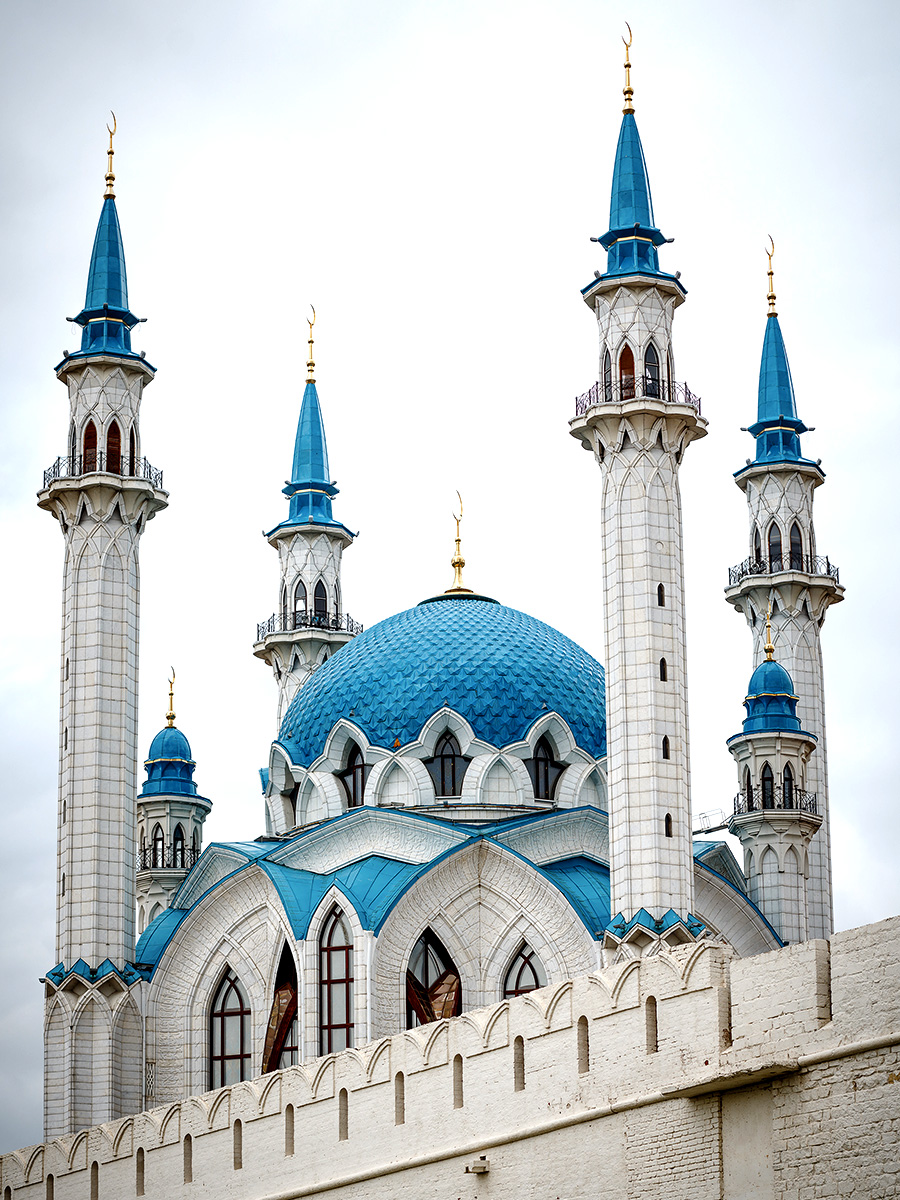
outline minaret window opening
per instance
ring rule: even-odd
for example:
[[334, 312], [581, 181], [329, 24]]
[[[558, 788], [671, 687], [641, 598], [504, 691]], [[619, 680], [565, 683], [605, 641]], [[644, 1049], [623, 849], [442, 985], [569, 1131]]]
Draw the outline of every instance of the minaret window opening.
[[660, 366], [658, 353], [652, 341], [647, 346], [644, 357], [644, 394], [649, 397], [656, 398], [660, 397]]
[[232, 1084], [250, 1077], [251, 1044], [250, 1033], [250, 1022], [251, 1010], [244, 989], [235, 973], [227, 967], [211, 1006], [210, 1029], [211, 1058], [210, 1087], [216, 1088]]
[[107, 432], [106, 451], [106, 470], [111, 473], [121, 474], [121, 431], [117, 421], [113, 420]]
[[763, 809], [771, 809], [775, 807], [774, 784], [774, 776], [771, 768], [768, 762], [764, 764], [761, 775], [762, 791], [762, 805]]
[[674, 377], [674, 368], [670, 346], [666, 352], [667, 380], [666, 386], [668, 399], [672, 399], [672, 384]]
[[281, 595], [282, 630], [286, 630], [290, 628], [290, 616], [288, 602], [288, 595], [286, 585], [283, 585]]
[[340, 908], [335, 908], [327, 920], [320, 939], [320, 1053], [326, 1054], [352, 1047], [354, 1024], [352, 1018], [353, 981], [352, 960], [353, 942], [346, 919]]
[[611, 402], [613, 398], [612, 371], [611, 355], [608, 350], [605, 351], [603, 363], [603, 379], [604, 397], [607, 402]]
[[782, 774], [783, 802], [784, 809], [790, 809], [794, 808], [794, 779], [792, 770], [790, 764], [785, 764]]
[[620, 399], [624, 400], [633, 399], [635, 395], [635, 367], [634, 356], [630, 346], [626, 343], [619, 357], [619, 369]]
[[430, 929], [426, 929], [414, 948], [409, 960], [406, 976], [407, 1016], [407, 1029], [457, 1015], [461, 1012], [461, 984], [459, 972], [442, 944]]
[[161, 826], [157, 823], [154, 828], [152, 836], [152, 866], [155, 868], [163, 868], [165, 865], [165, 838]]
[[293, 618], [294, 628], [301, 628], [305, 626], [307, 622], [307, 591], [305, 585], [302, 580], [299, 579], [294, 590], [294, 605]]
[[61, 895], [65, 897], [66, 889], [66, 876], [64, 871], [61, 877]]
[[314, 603], [313, 624], [317, 626], [323, 626], [327, 625], [328, 619], [328, 605], [327, 592], [323, 582], [320, 579], [316, 584], [314, 591]]
[[790, 535], [790, 566], [792, 570], [803, 570], [803, 544], [802, 535], [798, 525], [795, 521], [791, 526]]
[[452, 733], [448, 731], [441, 736], [437, 743], [434, 757], [425, 760], [425, 765], [431, 776], [435, 789], [436, 796], [440, 798], [459, 796], [462, 790], [462, 782], [470, 759], [461, 755], [459, 743]]
[[180, 823], [176, 825], [173, 835], [173, 849], [172, 864], [175, 869], [184, 869], [186, 864], [185, 859], [185, 837], [183, 828]]
[[338, 622], [340, 621], [341, 609], [341, 596], [340, 585], [337, 580], [334, 585], [334, 611]]
[[667, 661], [663, 656], [659, 661], [659, 675], [660, 681], [666, 682], [668, 679], [668, 672]]
[[90, 420], [84, 431], [83, 446], [83, 458], [82, 471], [86, 473], [97, 471], [97, 431], [94, 422]]
[[515, 956], [506, 974], [503, 995], [505, 999], [530, 992], [546, 985], [546, 978], [541, 964], [535, 952], [528, 943], [524, 943]]
[[657, 587], [657, 605], [663, 608], [666, 604], [665, 588], [663, 584], [659, 584]]
[[348, 801], [348, 807], [357, 807], [362, 805], [364, 801], [365, 771], [365, 762], [361, 751], [355, 744], [351, 744], [347, 761], [347, 767], [338, 774], [346, 790]]
[[128, 474], [134, 476], [136, 472], [136, 438], [133, 425], [129, 432], [129, 447]]
[[192, 836], [192, 852], [193, 862], [196, 863], [200, 852], [200, 840], [199, 831], [195, 829]]
[[76, 435], [76, 429], [74, 421], [70, 423], [69, 440], [69, 454], [70, 458], [74, 458], [76, 455], [77, 442]]
[[673, 838], [673, 820], [671, 814], [667, 812], [664, 822], [664, 832], [666, 838]]
[[267, 1025], [262, 1064], [262, 1074], [298, 1064], [298, 991], [296, 965], [286, 942], [283, 947], [275, 980], [273, 1001]]
[[769, 568], [771, 572], [776, 572], [782, 570], [782, 541], [780, 528], [774, 520], [770, 526], [768, 536]]
[[758, 527], [754, 527], [754, 558], [757, 563], [761, 562], [763, 557], [762, 552], [762, 544], [760, 532]]
[[663, 737], [661, 749], [662, 753], [662, 757], [665, 761], [670, 759], [670, 742], [667, 735]]
[[754, 807], [754, 793], [751, 774], [749, 768], [745, 768], [744, 775], [744, 794], [746, 805], [747, 812], [753, 811]]

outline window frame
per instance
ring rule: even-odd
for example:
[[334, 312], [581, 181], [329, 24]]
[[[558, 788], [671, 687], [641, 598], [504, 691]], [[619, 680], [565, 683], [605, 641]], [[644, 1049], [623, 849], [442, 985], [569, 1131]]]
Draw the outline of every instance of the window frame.
[[[252, 1043], [251, 1021], [252, 1011], [245, 989], [235, 971], [229, 965], [223, 973], [210, 1006], [209, 1032], [210, 1042], [209, 1064], [210, 1086], [217, 1089], [251, 1077]], [[226, 1054], [229, 1019], [237, 1021], [239, 1033], [237, 1054]], [[226, 1079], [228, 1069], [226, 1064], [237, 1061], [239, 1079]], [[230, 1008], [224, 1007], [225, 1002], [232, 994], [237, 997], [238, 1005]]]

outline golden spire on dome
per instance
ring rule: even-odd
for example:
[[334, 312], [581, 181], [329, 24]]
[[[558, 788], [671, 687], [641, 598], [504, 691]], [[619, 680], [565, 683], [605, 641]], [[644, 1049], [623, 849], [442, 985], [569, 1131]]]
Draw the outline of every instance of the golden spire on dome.
[[314, 373], [315, 365], [313, 358], [313, 329], [316, 319], [316, 312], [314, 306], [310, 304], [312, 312], [312, 319], [307, 318], [309, 329], [309, 336], [308, 341], [309, 351], [309, 355], [307, 363], [307, 383], [315, 383]]
[[463, 503], [459, 491], [456, 491], [459, 501], [460, 515], [452, 514], [456, 524], [455, 552], [450, 564], [454, 569], [454, 578], [452, 586], [446, 590], [444, 594], [454, 595], [465, 594], [473, 595], [473, 591], [464, 586], [462, 576], [462, 570], [465, 565], [465, 560], [461, 552], [461, 546], [460, 525], [463, 513]]
[[106, 187], [104, 198], [115, 198], [113, 187], [115, 180], [115, 176], [113, 172], [113, 158], [114, 154], [113, 143], [113, 137], [116, 132], [117, 124], [115, 113], [110, 110], [113, 120], [113, 126], [111, 129], [107, 122], [107, 128], [109, 135], [108, 162], [108, 169], [105, 177]]
[[769, 235], [770, 248], [766, 250], [768, 258], [768, 315], [770, 317], [777, 317], [777, 313], [775, 306], [776, 296], [774, 290], [773, 276], [774, 274], [772, 265], [775, 247], [771, 235]]
[[771, 603], [767, 609], [766, 620], [766, 643], [764, 647], [766, 655], [766, 661], [774, 661], [774, 645], [772, 640], [771, 621]]
[[625, 86], [623, 90], [623, 94], [625, 99], [625, 106], [623, 109], [623, 114], [633, 113], [635, 111], [633, 105], [633, 89], [631, 85], [630, 76], [631, 65], [630, 60], [630, 50], [633, 38], [632, 31], [630, 25], [626, 21], [626, 26], [628, 30], [628, 39], [622, 38], [626, 51], [624, 67], [625, 69]]
[[175, 715], [173, 702], [175, 675], [175, 670], [173, 666], [171, 669], [171, 675], [168, 681], [169, 685], [169, 711], [166, 713], [167, 727], [174, 727], [175, 719]]

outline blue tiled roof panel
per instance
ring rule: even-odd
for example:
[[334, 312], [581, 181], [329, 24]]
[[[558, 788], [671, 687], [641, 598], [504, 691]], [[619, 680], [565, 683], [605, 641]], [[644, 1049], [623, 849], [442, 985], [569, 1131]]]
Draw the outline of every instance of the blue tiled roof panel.
[[578, 913], [588, 930], [596, 937], [609, 923], [611, 913], [610, 874], [608, 866], [582, 856], [574, 856], [544, 865], [540, 868], [566, 897]]
[[326, 738], [339, 718], [345, 717], [360, 727], [371, 743], [388, 748], [415, 740], [428, 718], [447, 705], [469, 720], [477, 737], [497, 747], [522, 739], [535, 720], [550, 709], [566, 719], [579, 745], [597, 758], [605, 755], [605, 689], [603, 667], [575, 643], [551, 627], [519, 611], [490, 601], [449, 598], [404, 611], [366, 630], [320, 667], [296, 696], [284, 718], [278, 739], [296, 763], [307, 766], [323, 752]]
[[126, 269], [123, 246], [115, 201], [112, 197], [106, 197], [104, 201], [94, 241], [86, 291], [85, 310], [101, 309], [105, 303], [111, 308], [128, 310]]
[[165, 910], [150, 923], [139, 938], [135, 951], [135, 963], [154, 966], [159, 962], [163, 952], [180, 924], [190, 910], [170, 908]]
[[626, 112], [623, 116], [616, 152], [610, 204], [610, 229], [618, 229], [638, 224], [645, 227], [654, 227], [651, 191], [643, 149], [634, 114]]

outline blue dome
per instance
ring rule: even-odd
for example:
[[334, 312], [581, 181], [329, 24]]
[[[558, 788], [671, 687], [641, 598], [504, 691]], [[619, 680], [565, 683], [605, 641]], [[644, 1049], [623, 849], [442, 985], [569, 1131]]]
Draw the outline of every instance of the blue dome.
[[468, 720], [478, 738], [499, 747], [522, 739], [535, 720], [549, 710], [556, 711], [569, 725], [579, 746], [598, 758], [605, 755], [605, 687], [603, 667], [575, 643], [551, 627], [519, 611], [485, 599], [440, 597], [388, 618], [359, 635], [317, 670], [296, 696], [285, 715], [278, 738], [296, 764], [307, 766], [323, 752], [326, 738], [339, 718], [345, 717], [360, 727], [371, 743], [387, 748], [415, 740], [428, 718], [447, 705]]
[[797, 698], [791, 677], [784, 667], [773, 660], [764, 660], [754, 671], [748, 687], [748, 694], [744, 702], [748, 714], [743, 723], [744, 732], [791, 730], [800, 730], [800, 723], [796, 715]]
[[186, 736], [178, 729], [173, 726], [166, 726], [153, 739], [148, 756], [148, 762], [161, 759], [192, 761], [191, 749]]
[[195, 766], [188, 741], [184, 734], [173, 726], [166, 726], [154, 737], [145, 766], [148, 775], [141, 792], [141, 796], [168, 794], [197, 796], [197, 787], [193, 780], [193, 773]]

